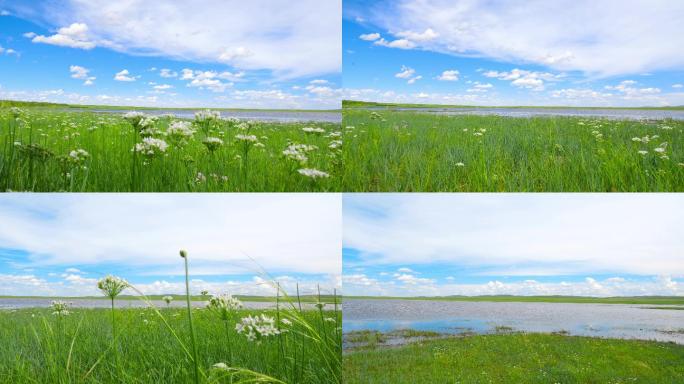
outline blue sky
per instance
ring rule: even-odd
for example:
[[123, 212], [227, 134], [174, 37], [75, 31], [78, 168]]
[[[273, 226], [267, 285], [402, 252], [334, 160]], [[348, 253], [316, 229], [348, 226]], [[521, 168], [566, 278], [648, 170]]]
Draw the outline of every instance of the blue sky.
[[414, 296], [427, 295], [541, 294], [603, 296], [630, 295], [684, 295], [684, 265], [681, 261], [684, 250], [684, 220], [679, 213], [684, 209], [684, 197], [674, 194], [345, 194], [343, 200], [343, 285], [345, 294]]
[[193, 292], [205, 289], [209, 291], [248, 294], [270, 294], [275, 291], [262, 281], [264, 270], [289, 290], [294, 290], [298, 281], [303, 293], [313, 293], [319, 283], [324, 293], [339, 287], [341, 264], [341, 198], [336, 194], [57, 194], [9, 195], [0, 197], [0, 295], [82, 295], [97, 294], [95, 281], [109, 273], [122, 276], [144, 292], [152, 294], [183, 292], [183, 263], [177, 252], [185, 247], [189, 253]]
[[168, 0], [162, 8], [157, 2], [138, 0], [115, 2], [101, 0], [19, 1], [0, 0], [0, 98], [92, 104], [159, 106], [287, 108], [339, 108], [341, 75], [341, 0], [320, 2], [312, 0], [293, 2], [263, 0], [246, 2], [238, 1], [206, 0], [195, 3]]
[[379, 0], [371, 1], [349, 0], [344, 2], [343, 39], [343, 79], [346, 98], [355, 100], [475, 105], [648, 106], [684, 105], [684, 54], [679, 37], [684, 35], [684, 3], [675, 1], [615, 1], [561, 0], [552, 2], [536, 0], [522, 2], [471, 0]]

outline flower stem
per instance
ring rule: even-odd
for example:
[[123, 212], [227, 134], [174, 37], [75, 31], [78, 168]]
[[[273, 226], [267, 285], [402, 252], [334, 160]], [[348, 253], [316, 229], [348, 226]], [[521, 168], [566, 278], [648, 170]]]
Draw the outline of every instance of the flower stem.
[[190, 300], [189, 280], [188, 271], [188, 260], [187, 255], [184, 257], [185, 269], [186, 298], [187, 306], [188, 318], [190, 329], [191, 342], [192, 346], [193, 356], [194, 373], [195, 383], [199, 384], [199, 372], [197, 352], [194, 329], [192, 319], [192, 312]]

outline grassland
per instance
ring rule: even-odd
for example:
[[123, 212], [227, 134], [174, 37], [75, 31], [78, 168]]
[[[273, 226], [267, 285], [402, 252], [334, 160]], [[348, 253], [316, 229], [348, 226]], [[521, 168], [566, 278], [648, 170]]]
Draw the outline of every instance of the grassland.
[[[300, 295], [297, 300], [302, 303], [314, 303], [321, 302], [329, 304], [339, 304], [341, 300], [340, 296], [328, 295]], [[245, 302], [276, 302], [278, 298], [270, 296], [234, 295], [235, 298]], [[50, 297], [50, 299], [67, 300], [103, 300], [108, 301], [108, 298], [101, 296], [61, 296], [57, 297]], [[166, 297], [170, 297], [174, 300], [185, 300], [185, 295], [170, 294], [168, 295], [147, 295], [146, 299], [159, 301]], [[18, 296], [0, 295], [0, 299], [46, 299], [46, 296]], [[206, 295], [191, 295], [189, 300], [205, 302], [210, 297]], [[130, 295], [119, 295], [116, 300], [140, 300], [140, 296]]]
[[408, 111], [345, 109], [343, 115], [345, 138], [343, 181], [344, 191], [414, 192], [418, 191], [471, 192], [541, 192], [684, 191], [684, 122], [667, 120], [655, 122], [557, 117], [520, 118], [470, 115], [450, 116]]
[[634, 107], [587, 107], [565, 106], [560, 105], [556, 106], [491, 106], [469, 105], [430, 104], [402, 103], [395, 103], [373, 102], [349, 100], [343, 100], [342, 105], [344, 109], [351, 108], [362, 108], [364, 109], [371, 108], [375, 109], [380, 108], [388, 109], [407, 108], [437, 108], [441, 109], [456, 108], [467, 108], [471, 109], [486, 108], [495, 108], [518, 109], [528, 108], [543, 109], [585, 109], [632, 110], [684, 110], [684, 106], [662, 106], [654, 107], [650, 106]]
[[135, 115], [125, 118], [118, 115], [87, 112], [67, 112], [54, 108], [0, 108], [0, 191], [132, 192], [155, 192], [338, 191], [341, 187], [341, 153], [342, 139], [339, 125], [330, 123], [269, 123], [240, 121], [218, 117], [216, 113], [202, 113], [193, 121], [182, 121], [169, 116], [156, 117]]
[[609, 304], [678, 305], [684, 305], [684, 296], [640, 296], [618, 297], [597, 297], [575, 296], [524, 296], [502, 295], [487, 295], [483, 296], [440, 296], [402, 297], [380, 296], [345, 296], [344, 300], [364, 299], [369, 300], [377, 299], [386, 300], [419, 300], [448, 301], [492, 302], [539, 302], [562, 303], [586, 303]]
[[[11, 311], [0, 311], [0, 383], [183, 383], [194, 382], [192, 364], [184, 348], [189, 348], [189, 331], [185, 309], [160, 309], [159, 314], [151, 309], [116, 309], [115, 314], [117, 330], [116, 342], [112, 342], [111, 314], [109, 310], [97, 309], [76, 309], [66, 316], [53, 315], [49, 309], [30, 309]], [[234, 310], [225, 321], [206, 309], [193, 309], [193, 320], [198, 349], [198, 359], [202, 372], [201, 382], [231, 382], [218, 376], [223, 371], [210, 368], [218, 363], [250, 370], [289, 383], [340, 383], [341, 338], [340, 331], [341, 313], [331, 306], [323, 310], [296, 310], [264, 311]], [[252, 341], [235, 331], [235, 325], [248, 315], [256, 316], [262, 314], [279, 319], [290, 319], [292, 325], [278, 324], [283, 333]], [[242, 382], [236, 375], [231, 383]], [[250, 375], [243, 375], [241, 379], [255, 378]], [[276, 382], [268, 378], [258, 382]]]
[[347, 384], [402, 383], [422, 384], [451, 383], [567, 383], [680, 383], [684, 374], [684, 346], [669, 343], [580, 337], [546, 334], [494, 334], [422, 341], [397, 348], [370, 348], [355, 350], [345, 354], [343, 360], [343, 377]]

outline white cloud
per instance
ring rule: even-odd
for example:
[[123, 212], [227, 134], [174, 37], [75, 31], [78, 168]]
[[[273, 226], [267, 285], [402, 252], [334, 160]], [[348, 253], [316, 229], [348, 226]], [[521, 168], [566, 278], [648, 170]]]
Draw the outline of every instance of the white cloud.
[[509, 72], [487, 71], [482, 73], [483, 76], [491, 78], [495, 78], [502, 80], [511, 81], [511, 85], [522, 88], [530, 89], [534, 91], [543, 91], [545, 88], [544, 81], [557, 81], [563, 78], [565, 76], [561, 74], [555, 75], [551, 73], [523, 70], [515, 68]]
[[425, 42], [433, 40], [440, 36], [433, 29], [427, 28], [424, 32], [418, 33], [411, 31], [404, 31], [396, 33], [396, 36], [409, 40], [413, 42]]
[[362, 34], [358, 37], [362, 40], [369, 41], [374, 41], [380, 39], [381, 35], [378, 33], [372, 33], [370, 34]]
[[[533, 0], [525, 3], [525, 13], [535, 17], [521, 17], [519, 4], [512, 2], [495, 2], [483, 0], [465, 0], [457, 2], [450, 0], [401, 0], [384, 3], [383, 12], [366, 12], [369, 22], [407, 41], [403, 48], [416, 48], [456, 55], [485, 57], [499, 61], [529, 63], [549, 66], [560, 71], [578, 71], [601, 76], [623, 75], [682, 68], [684, 64], [684, 52], [680, 48], [680, 41], [671, 37], [684, 35], [684, 3], [673, 1], [661, 1], [635, 0], [624, 2], [581, 0], [559, 0], [550, 5], [547, 1]], [[434, 32], [435, 37], [427, 40], [406, 40], [410, 34], [396, 31], [423, 31], [429, 29]]]
[[403, 79], [407, 79], [414, 75], [415, 71], [414, 69], [404, 66], [402, 66], [402, 68], [400, 72], [396, 74], [395, 73], [395, 77]]
[[153, 89], [158, 90], [167, 90], [173, 88], [173, 86], [168, 84], [159, 84], [153, 86]]
[[637, 81], [630, 80], [626, 80], [614, 86], [606, 86], [605, 89], [610, 90], [614, 90], [619, 92], [623, 94], [625, 98], [639, 98], [646, 95], [652, 95], [660, 93], [662, 91], [658, 88], [649, 87], [647, 88], [638, 88], [634, 87]]
[[409, 268], [403, 267], [398, 269], [397, 268], [397, 272], [404, 273], [415, 273], [414, 271]]
[[160, 70], [159, 74], [161, 77], [168, 78], [173, 78], [178, 77], [178, 73], [169, 69], [164, 68]]
[[70, 68], [71, 77], [75, 79], [79, 79], [84, 80], [83, 85], [89, 86], [94, 84], [95, 76], [89, 76], [90, 70], [84, 67], [76, 65], [71, 65]]
[[[89, 29], [87, 25], [83, 23], [74, 23], [67, 27], [58, 28], [58, 33], [50, 36], [36, 35], [32, 38], [32, 43], [41, 43], [60, 46], [83, 49], [87, 50], [95, 48], [96, 44], [90, 40], [88, 35]], [[32, 32], [23, 35], [28, 37]]]
[[481, 83], [477, 81], [473, 81], [475, 82], [470, 82], [471, 86], [471, 88], [467, 89], [467, 92], [486, 92], [494, 87], [491, 83]]
[[415, 296], [429, 295], [438, 296], [462, 295], [467, 296], [494, 295], [520, 295], [524, 296], [539, 295], [547, 296], [551, 295], [607, 297], [612, 296], [645, 296], [658, 295], [673, 296], [684, 295], [684, 285], [666, 275], [643, 279], [633, 280], [617, 277], [599, 280], [588, 276], [579, 281], [541, 282], [530, 280], [507, 282], [492, 280], [485, 283], [457, 284], [453, 282], [457, 279], [451, 276], [447, 277], [443, 283], [437, 283], [433, 281], [414, 281], [408, 277], [403, 279], [413, 283], [389, 281], [383, 281], [364, 275], [346, 275], [342, 276], [345, 295]]
[[604, 100], [614, 96], [610, 93], [604, 93], [600, 92], [590, 89], [579, 89], [569, 88], [567, 89], [555, 90], [551, 92], [551, 96], [555, 98], [578, 99], [585, 100], [589, 99]]
[[422, 76], [418, 75], [420, 76], [416, 76], [411, 78], [407, 81], [407, 84], [413, 84], [418, 80], [422, 79]]
[[322, 79], [315, 79], [311, 81], [310, 80], [310, 84], [319, 85], [325, 84], [329, 84], [329, 81]]
[[79, 269], [71, 267], [65, 270], [66, 273], [73, 274], [78, 274], [83, 272], [79, 270]]
[[8, 16], [12, 14], [9, 11], [5, 10], [0, 10], [0, 16]]
[[[244, 76], [244, 72], [235, 73], [224, 71], [224, 72], [191, 70], [186, 68], [182, 70], [181, 80], [191, 80], [187, 85], [189, 87], [195, 87], [201, 89], [208, 89], [214, 92], [220, 93], [233, 86], [233, 81], [241, 81]], [[230, 82], [223, 82], [222, 79], [232, 81]]]
[[33, 39], [37, 34], [33, 32], [26, 32], [28, 33], [24, 33], [22, 36], [26, 38]]
[[673, 83], [672, 88], [679, 89], [683, 88], [684, 86], [683, 84], [674, 84]]
[[39, 10], [16, 6], [16, 12], [31, 18], [38, 18], [46, 25], [62, 26], [71, 21], [78, 21], [77, 25], [86, 25], [90, 28], [79, 34], [59, 32], [59, 37], [43, 37], [38, 40], [49, 40], [82, 48], [103, 47], [135, 55], [156, 56], [200, 63], [224, 63], [242, 70], [268, 70], [278, 79], [316, 76], [341, 72], [341, 20], [341, 0], [300, 0], [295, 2], [284, 0], [257, 0], [242, 2], [215, 0], [206, 0], [191, 3], [179, 0], [167, 0], [161, 8], [158, 3], [141, 0], [129, 0], [124, 2], [103, 0], [82, 1], [70, 0], [66, 4], [49, 2], [35, 6]]
[[395, 74], [395, 78], [405, 79], [407, 80], [407, 84], [411, 84], [415, 83], [415, 81], [422, 79], [422, 76], [418, 75], [419, 76], [414, 76], [415, 74], [415, 70], [411, 68], [404, 66], [403, 65], [400, 72]]
[[118, 81], [127, 82], [132, 82], [136, 80], [136, 77], [130, 76], [130, 73], [127, 69], [123, 69], [123, 70], [115, 74], [114, 79], [114, 80]]
[[457, 70], [444, 70], [441, 75], [437, 77], [438, 80], [443, 81], [458, 81], [460, 72]]
[[383, 38], [380, 38], [373, 43], [376, 45], [392, 48], [407, 49], [411, 49], [416, 47], [416, 44], [406, 39], [397, 39], [392, 41], [388, 41]]

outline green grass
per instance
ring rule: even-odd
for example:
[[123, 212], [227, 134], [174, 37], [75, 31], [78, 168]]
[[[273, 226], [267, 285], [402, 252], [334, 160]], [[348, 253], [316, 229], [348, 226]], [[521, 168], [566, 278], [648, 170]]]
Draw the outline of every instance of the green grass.
[[[520, 296], [498, 295], [487, 295], [485, 296], [460, 296], [408, 297], [374, 296], [345, 296], [343, 300], [353, 300], [358, 299], [371, 300], [375, 299], [382, 300], [413, 300], [456, 301], [491, 302], [540, 302], [563, 303], [591, 303], [614, 304], [635, 304], [684, 305], [684, 296], [643, 296], [621, 297], [595, 297], [573, 296]], [[679, 309], [678, 307], [669, 307]], [[655, 307], [660, 309], [663, 307]]]
[[[53, 316], [48, 309], [28, 309], [12, 311], [0, 311], [0, 383], [184, 383], [193, 381], [192, 364], [188, 355], [157, 314], [151, 309], [116, 309], [118, 361], [112, 351], [110, 310], [104, 309], [76, 309], [65, 317]], [[220, 362], [265, 374], [289, 383], [339, 383], [339, 360], [331, 364], [323, 350], [329, 349], [334, 354], [341, 354], [341, 339], [339, 327], [342, 313], [332, 311], [304, 310], [301, 314], [307, 323], [294, 322], [284, 335], [268, 337], [258, 344], [235, 332], [234, 326], [242, 317], [264, 313], [272, 317], [293, 318], [290, 311], [262, 311], [242, 310], [234, 312], [228, 322], [230, 326], [228, 337], [222, 320], [206, 309], [192, 311], [197, 342], [199, 366], [207, 373], [212, 365]], [[181, 340], [188, 346], [189, 335], [185, 308], [172, 309], [160, 311]], [[314, 332], [321, 335], [320, 341], [310, 337], [313, 332], [305, 327], [313, 327]], [[232, 350], [233, 362], [229, 361], [228, 344]], [[335, 322], [323, 320], [327, 317], [334, 318]]]
[[540, 383], [586, 384], [625, 383], [681, 383], [684, 376], [684, 346], [668, 343], [566, 336], [545, 334], [499, 334], [432, 340], [411, 344], [398, 348], [363, 349], [346, 353], [343, 359], [343, 377], [346, 384], [403, 383], [421, 384], [458, 383]]
[[[171, 122], [178, 120], [167, 117], [160, 118], [151, 128], [154, 138], [165, 140], [169, 145], [165, 152], [149, 156], [131, 150], [143, 139], [133, 126], [121, 116], [88, 112], [66, 112], [48, 108], [24, 108], [17, 117], [10, 108], [0, 109], [0, 191], [126, 192], [130, 191], [159, 192], [339, 191], [341, 187], [341, 149], [329, 147], [334, 142], [341, 146], [340, 125], [330, 123], [256, 123], [242, 125], [224, 120], [214, 121], [207, 125], [194, 124], [195, 134], [186, 145], [175, 146], [165, 134]], [[286, 158], [283, 151], [292, 143], [314, 146], [306, 154], [306, 163]], [[213, 152], [202, 143], [207, 136], [223, 139], [224, 144]], [[314, 169], [327, 173], [330, 177], [312, 178], [299, 173], [299, 169]], [[254, 135], [258, 141], [249, 143], [237, 140], [235, 135]], [[75, 159], [69, 155], [80, 148], [89, 154], [83, 159]], [[323, 133], [305, 133], [303, 127], [323, 128]]]
[[[549, 192], [572, 191], [595, 192], [624, 191], [684, 191], [684, 122], [667, 120], [655, 123], [621, 120], [610, 120], [556, 117], [517, 118], [494, 116], [449, 116], [415, 112], [381, 111], [347, 109], [342, 112], [345, 133], [343, 186], [345, 191], [380, 191], [391, 192], [438, 191]], [[649, 136], [648, 144], [632, 140]], [[640, 149], [648, 151], [645, 155], [639, 154]], [[664, 148], [663, 152], [654, 151], [659, 147]]]

